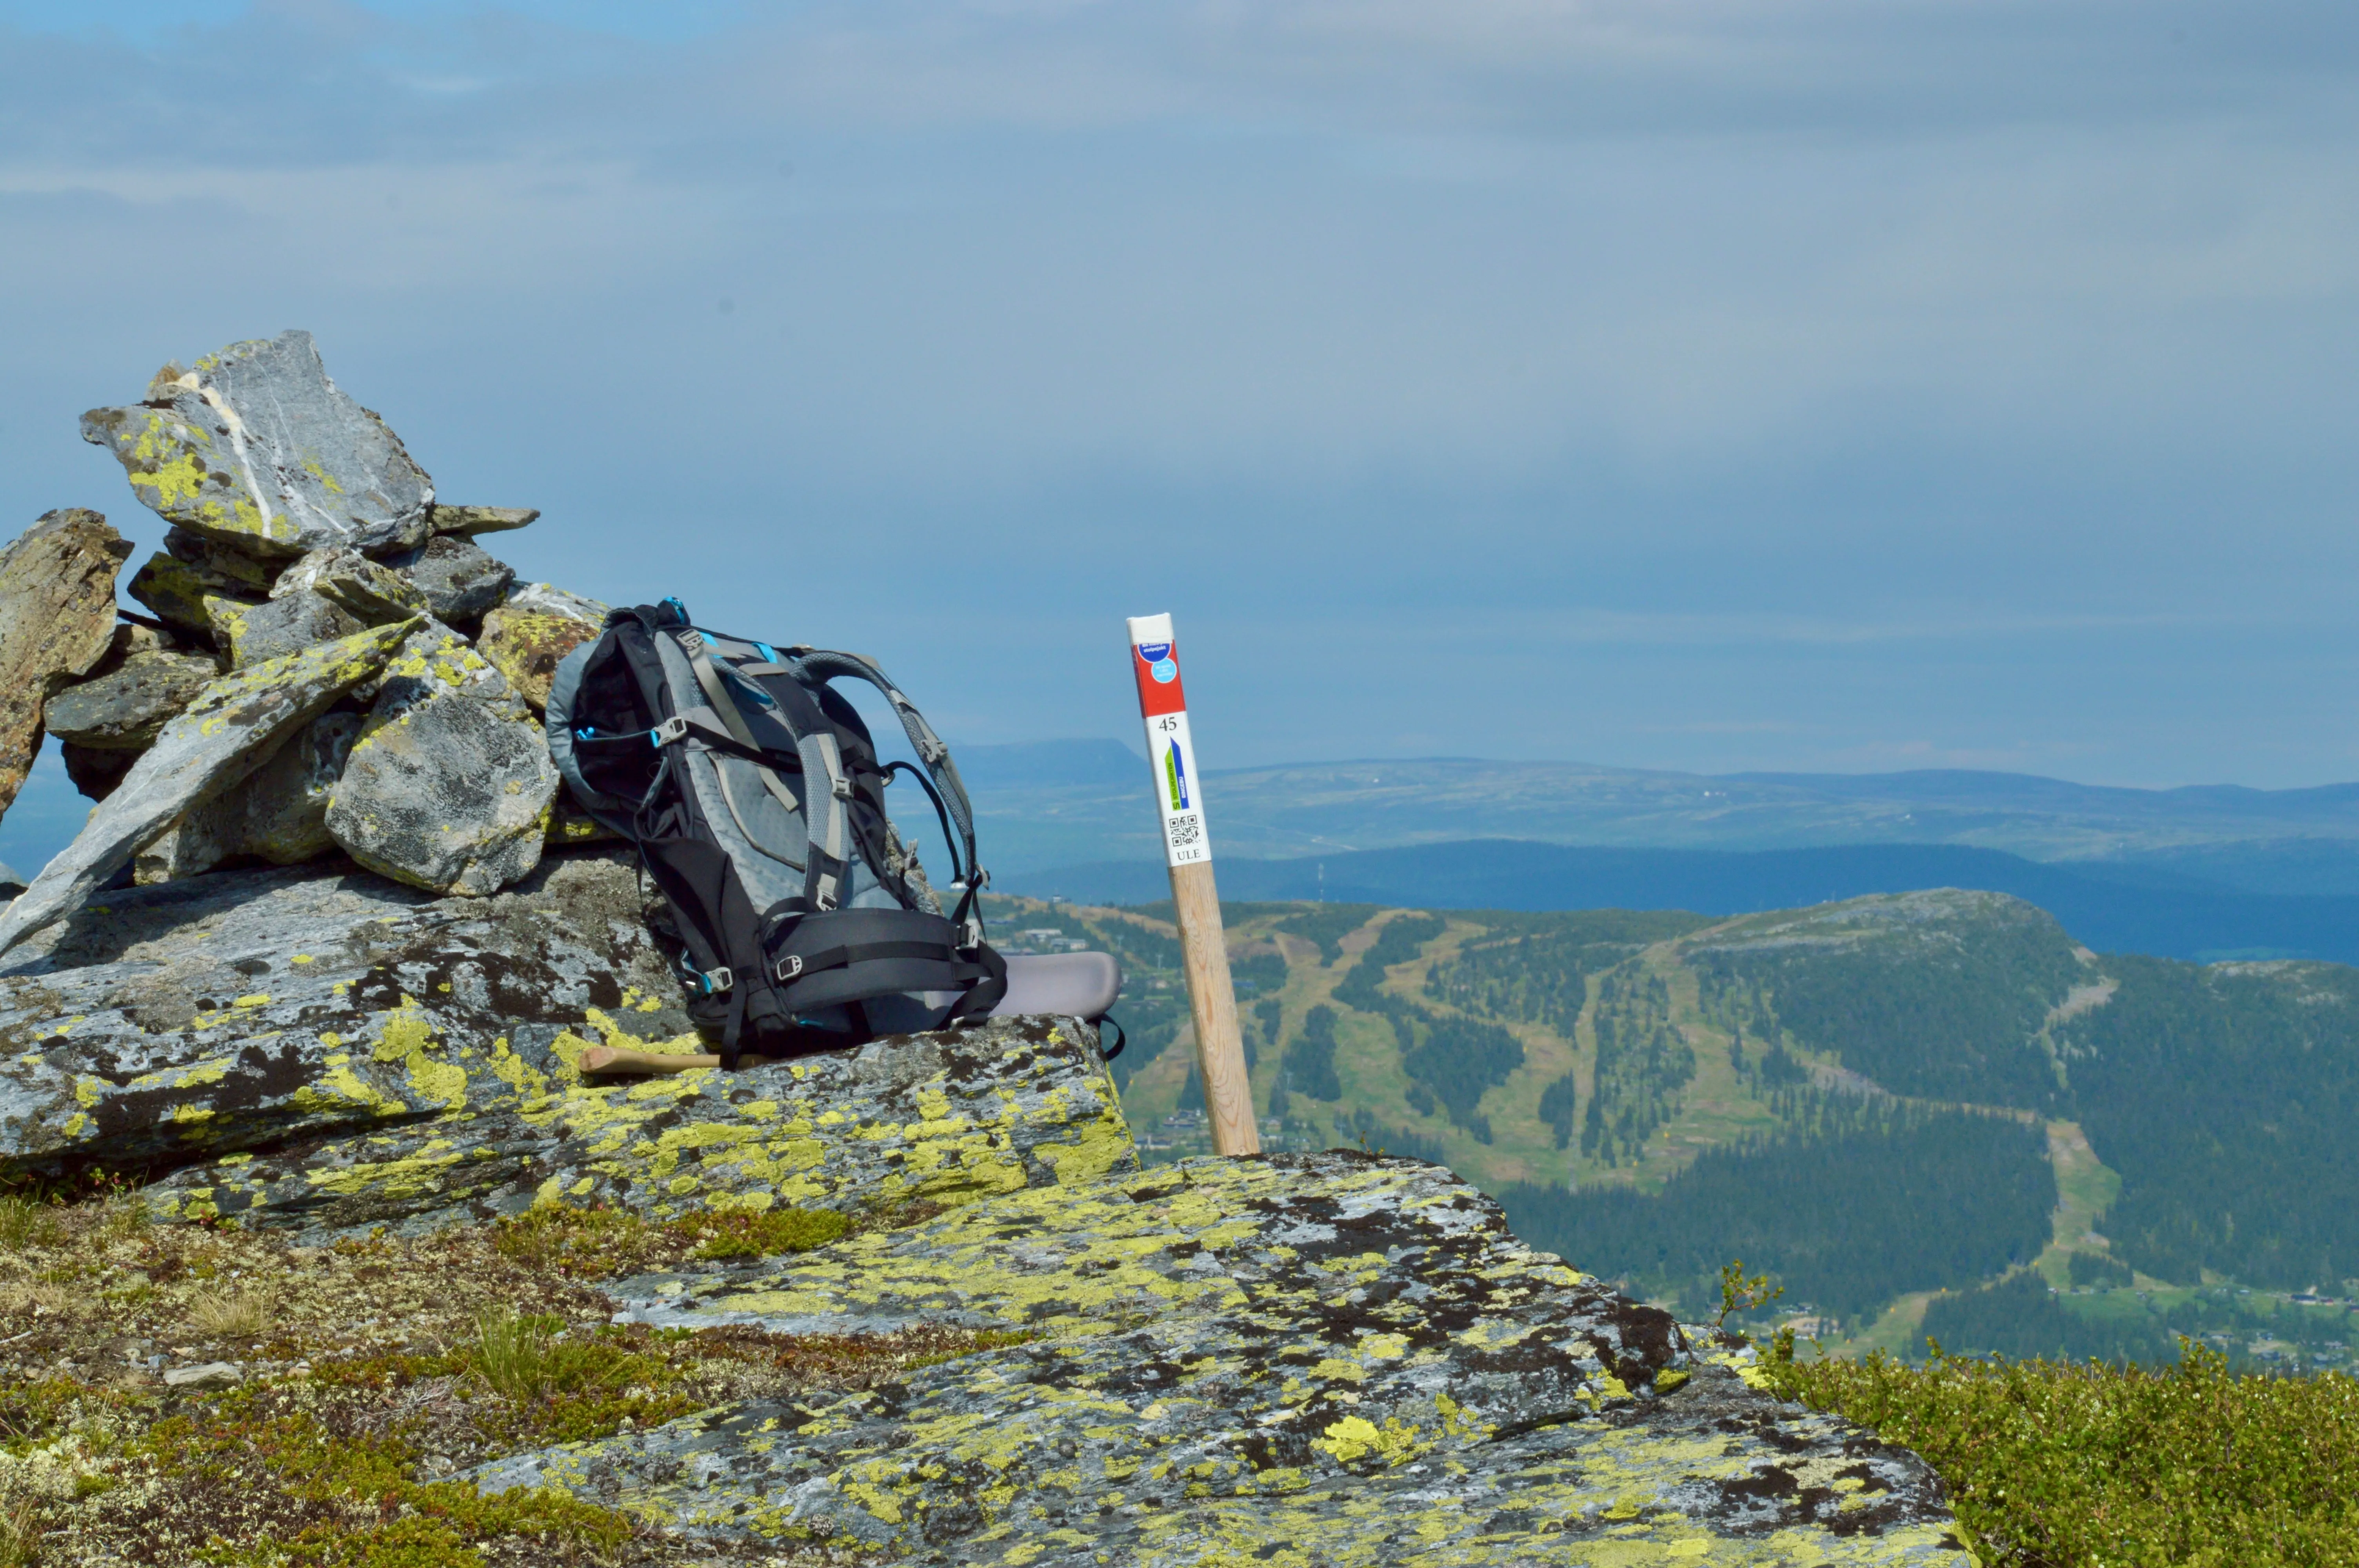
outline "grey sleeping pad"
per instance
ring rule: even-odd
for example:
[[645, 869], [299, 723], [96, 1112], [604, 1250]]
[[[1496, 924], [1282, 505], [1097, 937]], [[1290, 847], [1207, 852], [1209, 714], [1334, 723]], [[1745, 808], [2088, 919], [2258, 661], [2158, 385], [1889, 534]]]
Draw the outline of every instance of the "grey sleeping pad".
[[991, 1011], [991, 1016], [1038, 1015], [1072, 1016], [1096, 1022], [1110, 1011], [1120, 994], [1122, 977], [1118, 961], [1110, 954], [1088, 951], [1038, 956], [1008, 955], [1006, 994]]

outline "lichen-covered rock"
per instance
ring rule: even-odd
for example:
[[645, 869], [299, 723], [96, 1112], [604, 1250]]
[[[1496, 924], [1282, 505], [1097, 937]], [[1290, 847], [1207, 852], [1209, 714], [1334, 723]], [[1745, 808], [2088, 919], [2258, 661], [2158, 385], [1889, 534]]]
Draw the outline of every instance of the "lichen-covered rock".
[[1044, 1563], [1781, 1563], [1966, 1564], [1933, 1476], [1918, 1461], [1821, 1418], [1795, 1418], [1698, 1353], [1676, 1323], [1515, 1240], [1493, 1202], [1438, 1166], [1341, 1152], [1203, 1162], [994, 1197], [908, 1230], [867, 1233], [792, 1261], [708, 1266], [614, 1286], [634, 1318], [690, 1328], [756, 1322], [782, 1332], [867, 1332], [928, 1322], [1032, 1332], [1033, 1342], [925, 1369], [889, 1390], [718, 1409], [652, 1430], [499, 1460], [473, 1475], [481, 1488], [559, 1485], [696, 1536], [830, 1540], [929, 1562]]
[[439, 534], [401, 568], [405, 576], [423, 592], [432, 613], [439, 619], [452, 623], [473, 623], [506, 598], [516, 577], [513, 570], [466, 538]]
[[238, 544], [227, 543], [188, 529], [175, 526], [168, 528], [163, 540], [168, 555], [187, 566], [224, 592], [245, 597], [267, 597], [286, 565], [282, 559], [258, 555]]
[[378, 624], [430, 613], [425, 593], [398, 572], [348, 547], [313, 552], [288, 567], [271, 590], [274, 599], [308, 589], [342, 610], [363, 624]]
[[410, 630], [405, 623], [373, 629], [214, 680], [182, 714], [167, 724], [158, 740], [100, 805], [75, 839], [0, 916], [0, 952], [72, 910], [196, 803], [240, 781], [268, 757], [277, 741], [316, 718], [353, 685], [377, 673]]
[[560, 788], [552, 800], [547, 832], [547, 842], [552, 847], [574, 847], [619, 840], [620, 836], [591, 817], [572, 800], [570, 790]]
[[513, 587], [504, 602], [506, 608], [521, 612], [556, 616], [579, 621], [592, 627], [602, 626], [611, 608], [603, 602], [541, 582]]
[[354, 860], [384, 875], [431, 891], [484, 896], [521, 879], [538, 864], [547, 836], [547, 815], [560, 783], [542, 729], [505, 677], [450, 628], [430, 626], [411, 638], [387, 669], [367, 724], [353, 749], [327, 814], [328, 830]]
[[114, 450], [141, 502], [168, 520], [229, 546], [268, 557], [288, 557], [340, 544], [375, 553], [415, 547], [428, 536], [432, 485], [387, 427], [329, 380], [310, 333], [291, 330], [276, 339], [235, 343], [186, 370], [168, 364], [136, 406], [94, 409], [82, 417], [83, 438]]
[[106, 1162], [175, 1168], [149, 1195], [161, 1216], [226, 1215], [319, 1238], [386, 1223], [409, 1233], [522, 1208], [542, 1195], [614, 1204], [661, 1217], [708, 1205], [798, 1204], [855, 1209], [910, 1197], [951, 1202], [1136, 1169], [1136, 1157], [1090, 1030], [1078, 1024], [1015, 1019], [953, 1034], [897, 1039], [731, 1075], [710, 1069], [640, 1082], [585, 1082], [574, 1065], [592, 1044], [701, 1051], [666, 964], [647, 936], [630, 860], [592, 853], [550, 860], [521, 889], [490, 900], [439, 900], [363, 875], [244, 871], [103, 896], [103, 907], [36, 935], [0, 983], [0, 1174]]
[[133, 549], [99, 514], [79, 508], [47, 513], [0, 554], [0, 812], [5, 812], [22, 787], [42, 739], [44, 702], [55, 690], [92, 670], [108, 652], [115, 625], [114, 584], [122, 564]]
[[476, 646], [483, 655], [505, 675], [526, 702], [537, 712], [545, 711], [556, 668], [567, 654], [601, 633], [598, 626], [576, 618], [517, 609], [512, 603], [492, 610], [485, 617]]
[[168, 624], [212, 643], [213, 636], [214, 600], [247, 609], [262, 602], [265, 595], [242, 591], [237, 586], [166, 553], [158, 552], [134, 574], [126, 589], [129, 596]]
[[432, 508], [430, 522], [435, 534], [472, 537], [486, 533], [507, 531], [523, 528], [538, 519], [540, 514], [538, 509], [451, 506], [438, 503]]
[[165, 834], [134, 858], [135, 881], [143, 886], [199, 874], [234, 857], [255, 857], [281, 866], [319, 859], [338, 848], [324, 826], [326, 810], [352, 746], [364, 722], [359, 714], [332, 711], [321, 715], [281, 745], [246, 779], [191, 808]]
[[350, 636], [370, 623], [316, 592], [301, 589], [255, 604], [211, 596], [205, 600], [215, 642], [228, 654], [233, 669], [245, 668], [286, 656], [304, 648]]
[[221, 672], [213, 659], [204, 655], [158, 650], [130, 654], [113, 669], [59, 692], [45, 704], [44, 721], [48, 732], [62, 741], [93, 749], [139, 750], [152, 743], [168, 720], [185, 709]]

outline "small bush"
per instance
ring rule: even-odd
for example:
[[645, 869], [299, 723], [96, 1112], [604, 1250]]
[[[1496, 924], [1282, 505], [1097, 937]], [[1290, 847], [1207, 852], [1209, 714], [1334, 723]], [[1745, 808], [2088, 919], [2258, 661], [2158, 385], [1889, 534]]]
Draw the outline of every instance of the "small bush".
[[2337, 1373], [2302, 1379], [2230, 1375], [2222, 1356], [2186, 1341], [2178, 1365], [2161, 1369], [2039, 1360], [2001, 1363], [1936, 1355], [1921, 1369], [1875, 1353], [1864, 1360], [1793, 1361], [1789, 1341], [1766, 1361], [1775, 1391], [1845, 1417], [1922, 1454], [1945, 1478], [1960, 1521], [1983, 1540], [1984, 1563], [2060, 1567], [2180, 1563], [2212, 1567], [2344, 1568], [2359, 1560], [2359, 1504], [2348, 1478], [2359, 1470], [2359, 1379]]
[[[856, 1228], [851, 1218], [836, 1211], [797, 1208], [703, 1210], [666, 1221], [654, 1221], [620, 1208], [538, 1205], [524, 1214], [500, 1223], [494, 1240], [498, 1252], [530, 1268], [576, 1279], [608, 1278], [675, 1266], [692, 1257], [710, 1260], [800, 1252], [832, 1243]], [[940, 1213], [940, 1206], [917, 1204], [867, 1217], [861, 1227], [893, 1227]]]
[[707, 1260], [795, 1253], [810, 1250], [842, 1238], [852, 1227], [845, 1215], [832, 1210], [809, 1210], [790, 1206], [763, 1210], [710, 1210], [673, 1222], [698, 1240], [694, 1256]]

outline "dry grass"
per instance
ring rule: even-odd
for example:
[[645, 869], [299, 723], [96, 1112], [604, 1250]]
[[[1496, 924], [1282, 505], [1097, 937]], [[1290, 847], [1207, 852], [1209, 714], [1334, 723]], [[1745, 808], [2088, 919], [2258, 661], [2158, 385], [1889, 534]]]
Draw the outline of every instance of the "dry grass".
[[38, 1506], [32, 1499], [0, 1499], [0, 1568], [29, 1568], [38, 1561], [42, 1528]]
[[268, 1333], [274, 1321], [273, 1300], [267, 1292], [246, 1288], [234, 1292], [199, 1291], [191, 1299], [189, 1311], [190, 1324], [211, 1339], [251, 1339]]

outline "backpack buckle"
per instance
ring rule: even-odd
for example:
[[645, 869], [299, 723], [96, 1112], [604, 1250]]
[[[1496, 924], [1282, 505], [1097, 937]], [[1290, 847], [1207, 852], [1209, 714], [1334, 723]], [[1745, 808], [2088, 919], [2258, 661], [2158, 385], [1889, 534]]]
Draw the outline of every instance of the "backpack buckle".
[[659, 747], [676, 742], [686, 738], [689, 732], [689, 728], [684, 717], [674, 716], [660, 722], [652, 729], [650, 735], [652, 743]]
[[704, 988], [703, 994], [709, 996], [724, 993], [734, 989], [734, 971], [725, 966], [710, 972], [699, 972], [698, 979]]
[[805, 966], [803, 958], [798, 955], [788, 955], [777, 962], [775, 970], [776, 978], [782, 982], [791, 981], [802, 973]]
[[971, 915], [960, 928], [960, 952], [971, 953], [981, 947], [984, 940], [984, 932], [981, 920]]

